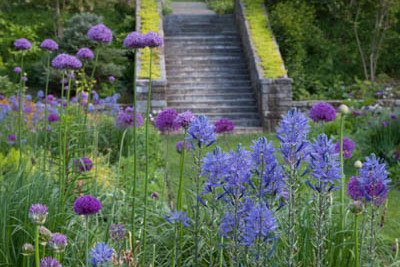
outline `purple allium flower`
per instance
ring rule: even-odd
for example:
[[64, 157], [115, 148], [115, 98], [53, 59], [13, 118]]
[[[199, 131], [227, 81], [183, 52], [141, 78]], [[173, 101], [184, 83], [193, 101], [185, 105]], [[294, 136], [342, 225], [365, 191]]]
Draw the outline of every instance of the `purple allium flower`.
[[147, 44], [145, 35], [142, 34], [138, 32], [130, 32], [126, 37], [123, 42], [123, 45], [127, 48], [139, 49], [140, 48], [145, 48]]
[[50, 39], [45, 39], [40, 45], [40, 47], [49, 51], [54, 51], [59, 49], [58, 45], [54, 40]]
[[[125, 129], [131, 127], [133, 127], [134, 120], [133, 117], [133, 113], [134, 109], [132, 107], [128, 107], [124, 109], [126, 110], [120, 110], [120, 111], [115, 121], [115, 125], [120, 129]], [[139, 112], [137, 112], [136, 115], [136, 127], [140, 128], [143, 124], [143, 118]]]
[[57, 114], [53, 113], [49, 115], [48, 118], [48, 122], [50, 123], [54, 122], [58, 122], [60, 118], [59, 117]]
[[[345, 158], [350, 158], [352, 154], [352, 152], [355, 148], [355, 144], [351, 139], [344, 137], [343, 140], [343, 154]], [[336, 153], [340, 153], [340, 140], [336, 143], [335, 148]]]
[[273, 241], [273, 235], [276, 231], [278, 226], [277, 223], [276, 218], [274, 218], [273, 213], [264, 205], [259, 204], [253, 207], [252, 207], [247, 216], [243, 219], [243, 223], [241, 223], [241, 231], [243, 234], [242, 236], [244, 245], [248, 246], [252, 246], [259, 237], [264, 242], [269, 242]]
[[358, 177], [352, 176], [349, 180], [347, 190], [348, 196], [354, 200], [358, 200], [363, 198], [364, 194], [361, 189], [360, 183]]
[[69, 90], [69, 86], [64, 86], [64, 90], [67, 91]]
[[22, 246], [22, 250], [21, 254], [24, 256], [32, 256], [34, 253], [34, 248], [32, 244], [26, 243]]
[[39, 240], [40, 244], [44, 246], [51, 240], [52, 234], [50, 230], [43, 226], [40, 226], [39, 229]]
[[4, 100], [4, 95], [0, 94], [0, 101], [3, 100]]
[[88, 48], [82, 48], [76, 53], [77, 57], [84, 59], [93, 59], [94, 57], [94, 53]]
[[51, 238], [49, 242], [49, 246], [53, 248], [55, 252], [56, 253], [60, 253], [64, 251], [66, 246], [67, 246], [67, 238], [65, 235], [58, 233], [54, 233]]
[[103, 243], [98, 243], [95, 247], [91, 249], [91, 252], [89, 252], [90, 257], [90, 261], [93, 267], [100, 266], [106, 266], [111, 260], [111, 258], [114, 252], [114, 249], [107, 244]]
[[390, 124], [386, 121], [383, 121], [381, 122], [382, 126], [386, 127]]
[[37, 93], [37, 98], [41, 99], [44, 98], [44, 92], [41, 90], [40, 89]]
[[202, 175], [208, 178], [204, 185], [204, 193], [209, 193], [213, 192], [216, 187], [222, 186], [223, 180], [228, 173], [230, 166], [228, 160], [228, 154], [222, 151], [222, 149], [218, 147], [215, 147], [211, 154], [209, 151], [202, 160], [201, 171], [202, 169]]
[[145, 35], [145, 40], [146, 46], [150, 47], [150, 48], [162, 46], [163, 44], [163, 40], [159, 34], [155, 32], [150, 32]]
[[151, 194], [151, 198], [156, 199], [158, 199], [159, 195], [158, 192], [154, 192]]
[[177, 125], [175, 122], [176, 117], [178, 116], [178, 112], [174, 109], [171, 108], [167, 108], [158, 114], [155, 120], [155, 127], [162, 132], [178, 130], [180, 127], [180, 125]]
[[202, 148], [203, 146], [207, 147], [211, 145], [215, 142], [217, 137], [214, 131], [215, 126], [211, 124], [210, 124], [206, 116], [202, 115], [198, 117], [190, 124], [187, 132], [189, 136], [187, 139], [191, 142], [194, 147], [195, 142], [199, 148]]
[[19, 68], [18, 66], [14, 68], [13, 71], [13, 72], [17, 73], [21, 73], [22, 70], [20, 66]]
[[281, 143], [280, 152], [284, 160], [287, 164], [291, 164], [299, 168], [301, 162], [307, 155], [307, 148], [309, 143], [307, 139], [307, 135], [309, 132], [308, 118], [304, 114], [300, 112], [295, 109], [291, 109], [286, 116], [282, 116], [282, 120], [277, 131], [277, 137]]
[[397, 120], [398, 118], [395, 114], [391, 114], [390, 118], [394, 120]]
[[88, 37], [93, 40], [98, 42], [105, 43], [109, 43], [111, 42], [113, 37], [112, 34], [111, 30], [101, 23], [90, 28], [88, 32]]
[[258, 193], [261, 198], [265, 198], [268, 206], [271, 209], [274, 203], [273, 202], [282, 196], [285, 186], [285, 182], [282, 169], [277, 160], [275, 150], [272, 143], [268, 141], [265, 137], [262, 137], [257, 140], [253, 141], [250, 154], [252, 161], [253, 170], [257, 177], [259, 185], [257, 195]]
[[29, 210], [29, 216], [34, 223], [40, 225], [45, 223], [48, 213], [48, 209], [47, 206], [40, 204], [32, 204]]
[[53, 67], [57, 69], [79, 69], [83, 66], [82, 65], [81, 61], [74, 56], [73, 56], [66, 54], [59, 54], [53, 59], [51, 64], [52, 66]]
[[33, 107], [29, 106], [27, 106], [23, 109], [23, 113], [28, 114], [32, 113], [34, 111]]
[[385, 92], [384, 91], [380, 91], [374, 94], [376, 95], [374, 96], [381, 97], [385, 95]]
[[55, 99], [53, 95], [51, 94], [50, 93], [47, 97], [47, 101], [51, 102], [52, 101]]
[[30, 42], [25, 38], [19, 38], [21, 39], [17, 39], [14, 43], [14, 45], [17, 49], [22, 50], [29, 50], [32, 46]]
[[179, 213], [176, 209], [172, 212], [170, 212], [170, 213], [166, 218], [167, 221], [172, 224], [177, 224], [182, 223], [185, 227], [189, 227], [190, 218], [187, 217], [187, 213], [185, 212], [183, 215], [182, 211], [179, 211]]
[[98, 213], [102, 207], [102, 205], [100, 201], [96, 198], [89, 195], [79, 197], [75, 202], [74, 205], [74, 212], [78, 214], [79, 215], [85, 215], [85, 216]]
[[354, 116], [360, 116], [361, 114], [361, 112], [356, 110], [353, 110], [352, 113]]
[[88, 99], [88, 95], [89, 97], [88, 93], [84, 92], [79, 92], [77, 95], [77, 99], [82, 102], [86, 102]]
[[186, 150], [191, 150], [193, 147], [191, 143], [182, 141], [178, 141], [176, 144], [176, 150], [178, 153], [182, 153], [183, 148], [185, 145]]
[[195, 120], [196, 117], [194, 115], [191, 111], [186, 111], [181, 113], [176, 117], [175, 124], [180, 126], [183, 128], [187, 129], [191, 123]]
[[226, 133], [231, 132], [233, 131], [235, 127], [233, 122], [230, 120], [225, 118], [221, 118], [221, 119], [215, 122], [215, 133]]
[[93, 167], [93, 162], [88, 158], [83, 158], [79, 159], [76, 159], [75, 161], [75, 165], [79, 166], [79, 171], [81, 172], [85, 172], [90, 171]]
[[9, 144], [12, 145], [16, 142], [17, 138], [14, 134], [10, 134], [8, 137]]
[[110, 82], [114, 82], [115, 81], [115, 77], [113, 76], [109, 76], [108, 79]]
[[317, 137], [311, 145], [310, 152], [310, 156], [307, 160], [308, 164], [308, 169], [310, 170], [311, 180], [307, 181], [307, 184], [314, 190], [319, 192], [336, 190], [340, 188], [338, 185], [342, 176], [341, 171], [339, 156], [338, 152], [335, 150], [335, 146], [329, 138], [323, 134]]
[[46, 257], [42, 259], [41, 258], [39, 265], [41, 267], [62, 267], [62, 266], [57, 260], [52, 258], [53, 257]]
[[21, 76], [23, 77], [21, 78], [24, 83], [26, 83], [28, 81], [28, 77], [24, 75], [25, 76]]
[[331, 105], [325, 102], [320, 102], [312, 107], [310, 111], [309, 115], [312, 120], [316, 122], [327, 122], [332, 121], [336, 119], [336, 112], [335, 108]]
[[399, 160], [400, 156], [400, 152], [396, 151], [393, 156], [393, 157], [395, 161]]
[[110, 237], [114, 242], [118, 242], [124, 239], [125, 235], [125, 229], [123, 225], [117, 224], [113, 224], [115, 225], [111, 225], [109, 229]]

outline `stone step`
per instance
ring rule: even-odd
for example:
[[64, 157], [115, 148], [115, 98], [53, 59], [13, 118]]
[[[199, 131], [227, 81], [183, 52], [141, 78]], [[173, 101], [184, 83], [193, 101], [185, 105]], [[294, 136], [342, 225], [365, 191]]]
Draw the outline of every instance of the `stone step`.
[[229, 75], [244, 75], [248, 76], [249, 74], [248, 70], [245, 68], [238, 68], [234, 69], [226, 68], [206, 68], [202, 69], [198, 68], [183, 68], [179, 69], [175, 68], [168, 69], [167, 67], [167, 75], [169, 79], [172, 77], [178, 76], [191, 77], [195, 76], [200, 77], [223, 77]]
[[189, 79], [193, 80], [202, 79], [217, 79], [215, 80], [222, 79], [245, 80], [249, 80], [250, 77], [248, 73], [243, 74], [231, 73], [227, 72], [223, 73], [209, 73], [211, 72], [205, 73], [197, 73], [199, 74], [193, 73], [194, 72], [184, 74], [180, 73], [175, 74], [177, 75], [170, 74], [172, 73], [167, 72], [168, 78], [172, 80], [179, 79]]
[[223, 110], [221, 111], [217, 110], [205, 109], [204, 110], [195, 108], [190, 109], [186, 108], [181, 108], [168, 105], [168, 107], [173, 108], [178, 112], [180, 113], [189, 110], [191, 110], [194, 114], [199, 115], [204, 115], [208, 117], [211, 121], [215, 121], [221, 118], [226, 118], [232, 120], [241, 120], [239, 119], [248, 120], [258, 120], [259, 126], [260, 122], [259, 120], [260, 118], [258, 112], [232, 112], [232, 110], [228, 109]]
[[192, 69], [194, 70], [198, 70], [200, 71], [204, 69], [216, 69], [220, 71], [227, 71], [231, 69], [247, 69], [247, 65], [243, 62], [239, 61], [230, 63], [218, 62], [210, 62], [204, 61], [190, 62], [190, 61], [178, 64], [177, 65], [175, 61], [166, 61], [166, 68], [168, 72], [168, 70], [172, 70], [183, 71]]
[[188, 46], [181, 43], [166, 43], [165, 46], [166, 54], [170, 51], [178, 51], [199, 52], [206, 52], [223, 51], [227, 51], [229, 52], [234, 51], [238, 51], [243, 52], [243, 50], [240, 44], [230, 44], [226, 45], [214, 44], [216, 45], [210, 44], [201, 44]]
[[181, 31], [198, 31], [200, 32], [214, 30], [229, 30], [238, 32], [237, 29], [234, 24], [213, 24], [209, 23], [201, 24], [173, 24], [169, 23], [164, 25], [164, 33], [168, 33], [176, 31], [176, 32]]
[[206, 34], [219, 35], [234, 34], [238, 34], [238, 31], [234, 28], [216, 28], [211, 25], [208, 29], [188, 29], [184, 28], [178, 29], [174, 28], [170, 29], [166, 29], [165, 28], [164, 33], [169, 36], [184, 35], [186, 36]]
[[176, 15], [171, 15], [165, 16], [165, 21], [168, 23], [178, 23], [176, 22], [182, 23], [189, 24], [210, 23], [234, 23], [234, 16], [230, 14], [228, 15], [202, 15], [188, 14], [182, 15], [178, 14]]
[[197, 83], [195, 84], [202, 83], [221, 83], [242, 82], [248, 82], [248, 79], [238, 76], [233, 76], [229, 77], [180, 77], [172, 78], [169, 80], [172, 80], [175, 84], [175, 82], [179, 82], [192, 83], [190, 84]]
[[166, 43], [170, 42], [183, 43], [189, 42], [204, 43], [215, 43], [222, 42], [227, 43], [236, 42], [240, 42], [240, 37], [237, 35], [223, 36], [217, 35], [213, 35], [215, 36], [167, 36], [165, 37], [165, 41]]
[[229, 47], [217, 46], [215, 48], [211, 47], [207, 48], [197, 48], [195, 47], [189, 48], [186, 46], [179, 45], [175, 46], [171, 46], [167, 45], [165, 51], [166, 49], [166, 54], [167, 56], [176, 54], [181, 55], [211, 55], [209, 54], [215, 55], [219, 55], [223, 54], [230, 55], [234, 54], [235, 55], [241, 55], [243, 54], [243, 50], [238, 46], [237, 47], [233, 46]]
[[187, 93], [175, 94], [168, 94], [167, 96], [167, 100], [170, 101], [180, 100], [191, 101], [201, 101], [208, 100], [212, 101], [219, 100], [249, 100], [253, 101], [255, 100], [254, 95], [252, 92], [246, 93], [229, 93], [207, 94], [199, 94], [199, 92], [189, 93], [191, 92]]
[[222, 88], [231, 88], [246, 87], [250, 87], [252, 82], [248, 81], [229, 82], [217, 83], [199, 83], [181, 82], [177, 82], [169, 80], [168, 83], [168, 87], [171, 88]]
[[253, 109], [256, 108], [256, 103], [255, 99], [242, 100], [240, 99], [232, 99], [228, 100], [217, 100], [219, 101], [211, 100], [195, 100], [197, 101], [189, 100], [174, 100], [168, 101], [168, 104], [172, 105], [172, 106], [200, 108], [208, 108], [214, 110], [212, 109], [221, 108], [230, 108], [234, 107], [239, 108]]
[[243, 55], [243, 53], [236, 51], [229, 52], [225, 51], [226, 52], [222, 51], [211, 52], [207, 53], [208, 52], [196, 52], [190, 53], [190, 51], [170, 51], [165, 55], [167, 60], [169, 59], [173, 60], [180, 59], [196, 60], [211, 59], [215, 59], [219, 60], [223, 59], [227, 57], [232, 58], [234, 58], [238, 60], [244, 60]]
[[188, 66], [198, 66], [199, 64], [212, 65], [222, 65], [227, 64], [240, 63], [238, 64], [244, 63], [244, 58], [236, 56], [219, 56], [197, 57], [183, 57], [176, 56], [172, 57], [166, 57], [166, 59], [169, 63], [176, 64], [180, 64]]
[[241, 93], [245, 94], [249, 93], [253, 93], [253, 89], [250, 87], [245, 87], [231, 88], [233, 87], [226, 88], [222, 88], [218, 87], [214, 88], [199, 88], [201, 87], [191, 88], [183, 87], [179, 88], [167, 87], [166, 92], [167, 90], [167, 94], [175, 94], [173, 95], [180, 94], [200, 94], [200, 93], [205, 95], [210, 94], [220, 94]]

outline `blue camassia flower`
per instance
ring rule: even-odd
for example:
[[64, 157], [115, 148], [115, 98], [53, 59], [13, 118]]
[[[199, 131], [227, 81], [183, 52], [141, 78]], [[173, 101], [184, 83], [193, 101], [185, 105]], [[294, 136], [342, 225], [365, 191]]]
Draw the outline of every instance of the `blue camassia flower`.
[[187, 132], [189, 136], [189, 137], [186, 138], [193, 144], [194, 148], [196, 143], [199, 148], [206, 147], [207, 147], [211, 145], [215, 142], [217, 137], [214, 131], [215, 126], [208, 121], [207, 117], [206, 117], [202, 115], [196, 118], [190, 125]]
[[114, 252], [113, 248], [108, 245], [109, 244], [102, 243], [98, 243], [95, 247], [91, 249], [91, 252], [89, 252], [90, 258], [89, 260], [93, 267], [100, 267], [107, 266], [107, 265], [111, 260], [112, 255]]

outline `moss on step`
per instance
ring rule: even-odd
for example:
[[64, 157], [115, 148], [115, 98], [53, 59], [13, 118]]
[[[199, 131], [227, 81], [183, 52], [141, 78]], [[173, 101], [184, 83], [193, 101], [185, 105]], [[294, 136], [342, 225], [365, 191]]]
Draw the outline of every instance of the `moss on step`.
[[275, 43], [273, 37], [271, 30], [269, 26], [267, 17], [265, 13], [264, 8], [262, 8], [264, 0], [243, 0], [245, 7], [245, 15], [247, 20], [248, 20], [251, 33], [251, 37], [261, 61], [262, 66], [264, 71], [264, 78], [279, 78], [285, 76], [286, 72], [283, 67], [283, 61], [280, 55], [278, 48]]

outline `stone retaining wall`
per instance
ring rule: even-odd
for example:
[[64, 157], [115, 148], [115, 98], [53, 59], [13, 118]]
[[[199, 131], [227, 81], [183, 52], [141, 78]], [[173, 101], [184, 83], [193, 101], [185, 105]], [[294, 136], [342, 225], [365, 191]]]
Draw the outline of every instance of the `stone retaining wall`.
[[[167, 82], [165, 61], [165, 57], [164, 46], [160, 47], [160, 60], [161, 78], [156, 80], [152, 81], [151, 109], [158, 111], [164, 109], [167, 105], [166, 90]], [[149, 79], [143, 79], [137, 78], [137, 101], [138, 111], [143, 113], [146, 112], [147, 102], [147, 96], [149, 85]], [[146, 0], [136, 0], [136, 31], [141, 33], [141, 19], [139, 15], [140, 10], [141, 6], [141, 1], [148, 1]], [[162, 14], [162, 5], [160, 0], [158, 2], [158, 12], [161, 18], [160, 27], [158, 33], [163, 39], [164, 37]], [[139, 76], [141, 66], [140, 55], [140, 49], [137, 56], [136, 72]]]
[[[273, 131], [280, 120], [282, 114], [286, 113], [292, 106], [292, 79], [287, 77], [279, 78], [272, 78], [264, 77], [264, 73], [260, 63], [261, 60], [257, 53], [256, 49], [252, 40], [250, 31], [249, 24], [245, 17], [245, 6], [241, 0], [235, 0], [235, 18], [240, 34], [247, 62], [251, 75], [252, 85], [255, 91], [256, 95], [263, 128], [267, 131]], [[264, 6], [260, 6], [260, 8], [264, 8], [266, 18], [267, 16]]]

